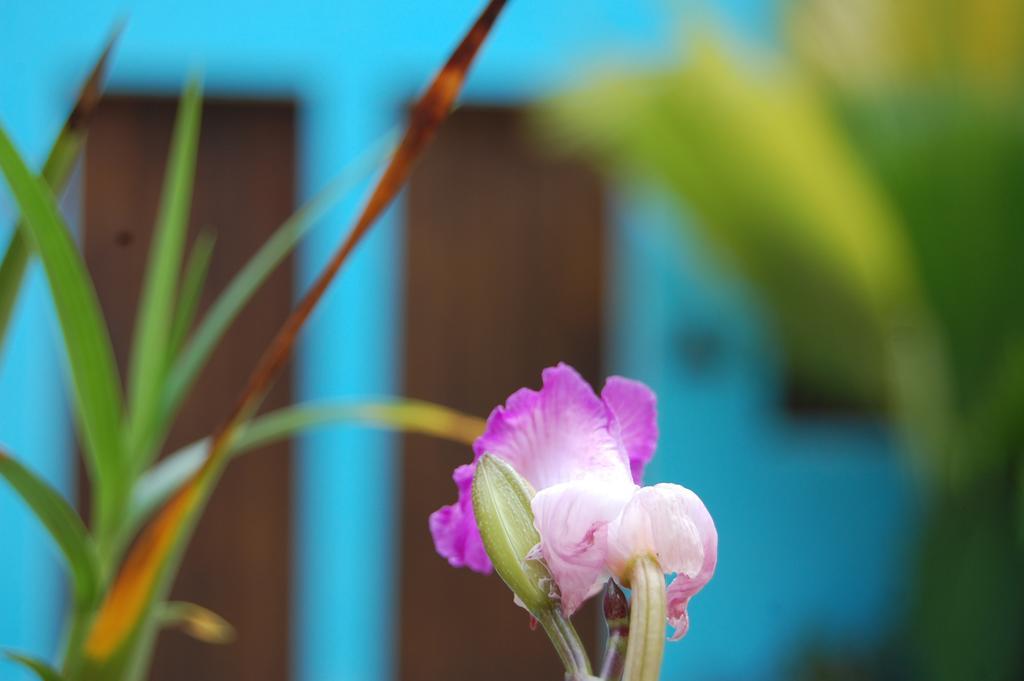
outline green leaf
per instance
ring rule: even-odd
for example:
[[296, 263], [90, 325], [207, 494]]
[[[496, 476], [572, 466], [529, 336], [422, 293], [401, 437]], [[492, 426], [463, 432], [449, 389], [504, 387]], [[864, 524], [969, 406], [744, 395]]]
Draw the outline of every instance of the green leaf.
[[979, 678], [979, 670], [984, 670], [982, 677], [994, 679], [1021, 679], [1020, 643], [1024, 638], [1024, 592], [1019, 587], [1024, 568], [1024, 554], [1018, 541], [1020, 529], [1015, 517], [1020, 499], [1009, 466], [1001, 470], [985, 471], [987, 477], [971, 479], [968, 485], [956, 490], [940, 488], [932, 495], [930, 513], [921, 525], [919, 554], [914, 557], [915, 579], [908, 590], [907, 601], [914, 626], [905, 644], [920, 666], [919, 678], [931, 681], [956, 681]]
[[[108, 59], [119, 33], [118, 29], [110, 39], [82, 87], [72, 112], [53, 145], [42, 171], [43, 180], [56, 192], [60, 192], [65, 185], [83, 146], [89, 118], [98, 101], [103, 77]], [[29, 244], [22, 228], [17, 227], [11, 237], [0, 266], [0, 347], [5, 337], [30, 254]]]
[[160, 399], [169, 358], [169, 352], [174, 314], [174, 302], [189, 218], [200, 128], [201, 106], [201, 87], [193, 80], [185, 89], [179, 106], [161, 198], [159, 211], [136, 316], [129, 378], [130, 418], [128, 428], [129, 457], [144, 466], [151, 458], [151, 453], [144, 450], [153, 421], [159, 413]]
[[212, 232], [202, 231], [198, 236], [190, 252], [178, 298], [168, 349], [168, 363], [177, 356], [192, 324], [204, 286], [216, 238]]
[[168, 375], [163, 404], [162, 422], [167, 422], [177, 410], [208, 359], [230, 325], [267, 278], [286, 257], [320, 216], [341, 197], [353, 189], [370, 175], [393, 151], [398, 132], [392, 131], [369, 149], [282, 224], [244, 267], [236, 275], [214, 303], [175, 361]]
[[652, 182], [671, 192], [685, 212], [695, 217], [687, 226], [697, 229], [719, 256], [748, 282], [750, 292], [771, 309], [793, 372], [804, 386], [829, 392], [850, 402], [877, 407], [886, 400], [888, 340], [892, 319], [906, 320], [906, 310], [918, 302], [908, 246], [901, 233], [899, 216], [866, 169], [826, 105], [809, 83], [784, 68], [745, 65], [715, 42], [702, 41], [682, 66], [647, 75], [605, 81], [549, 104], [544, 120], [555, 141], [580, 149], [610, 164], [617, 172]]
[[50, 286], [70, 365], [75, 406], [84, 436], [86, 460], [95, 481], [94, 500], [98, 509], [98, 531], [102, 533], [116, 526], [124, 493], [120, 435], [122, 400], [118, 375], [110, 341], [93, 285], [78, 251], [59, 213], [54, 196], [43, 182], [32, 175], [5, 132], [0, 128], [0, 165], [24, 218], [22, 228], [40, 256]]
[[131, 535], [190, 478], [198, 471], [208, 456], [210, 444], [209, 438], [205, 438], [180, 449], [165, 457], [138, 478], [133, 488], [128, 521], [124, 527], [125, 535]]
[[12, 236], [0, 264], [0, 348], [5, 337], [28, 261], [30, 253], [26, 240], [19, 227]]
[[63, 676], [57, 671], [45, 662], [29, 656], [16, 653], [7, 650], [4, 655], [11, 660], [22, 665], [36, 674], [41, 681], [65, 681]]
[[440, 405], [418, 400], [397, 399], [389, 402], [363, 402], [306, 404], [280, 409], [255, 419], [242, 430], [232, 447], [235, 452], [242, 452], [288, 438], [312, 428], [341, 423], [353, 423], [429, 435], [469, 445], [483, 432], [484, 422], [480, 419]]
[[164, 603], [158, 616], [162, 624], [166, 627], [175, 627], [195, 639], [210, 644], [221, 645], [233, 642], [236, 637], [236, 631], [230, 623], [218, 614], [202, 606], [188, 602], [175, 602]]
[[20, 496], [47, 530], [60, 549], [66, 560], [72, 576], [76, 604], [87, 605], [93, 601], [98, 583], [98, 568], [95, 548], [81, 519], [58, 492], [17, 461], [3, 452], [0, 452], [0, 473]]
[[[405, 432], [425, 434], [469, 445], [483, 432], [484, 424], [482, 420], [436, 404], [413, 400], [395, 400], [390, 402], [367, 402], [306, 404], [280, 409], [253, 420], [243, 429], [233, 444], [232, 454], [236, 455], [289, 438], [313, 428], [346, 423], [387, 428]], [[165, 457], [139, 478], [134, 488], [126, 532], [136, 528], [202, 466], [208, 453], [209, 439], [205, 438]]]

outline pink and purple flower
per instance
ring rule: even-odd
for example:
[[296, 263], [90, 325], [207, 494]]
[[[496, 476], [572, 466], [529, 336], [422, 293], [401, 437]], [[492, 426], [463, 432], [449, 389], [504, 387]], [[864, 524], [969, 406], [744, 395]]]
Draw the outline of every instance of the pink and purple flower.
[[542, 390], [520, 389], [492, 411], [484, 434], [474, 442], [474, 462], [457, 468], [453, 476], [459, 492], [458, 501], [431, 514], [430, 526], [438, 552], [453, 565], [488, 574], [492, 568], [473, 515], [471, 491], [476, 462], [486, 453], [506, 461], [538, 491], [531, 504], [541, 541], [531, 554], [543, 558], [557, 585], [563, 611], [570, 616], [586, 599], [598, 592], [609, 575], [625, 580], [632, 560], [645, 554], [655, 558], [665, 573], [676, 575], [667, 590], [668, 620], [676, 629], [673, 640], [684, 636], [688, 626], [688, 601], [712, 578], [717, 560], [717, 532], [707, 509], [694, 492], [673, 483], [641, 487], [644, 468], [653, 456], [658, 437], [655, 395], [645, 384], [620, 377], [609, 377], [600, 396], [568, 364], [544, 369]]

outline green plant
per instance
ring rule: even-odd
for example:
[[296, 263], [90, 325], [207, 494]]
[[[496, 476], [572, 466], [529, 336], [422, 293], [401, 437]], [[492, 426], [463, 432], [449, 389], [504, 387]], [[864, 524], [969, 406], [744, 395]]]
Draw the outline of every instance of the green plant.
[[[62, 659], [55, 665], [10, 654], [44, 679], [135, 679], [144, 676], [159, 628], [172, 624], [212, 641], [227, 634], [226, 624], [198, 606], [166, 603], [167, 594], [193, 528], [224, 467], [234, 455], [325, 423], [350, 422], [422, 432], [470, 444], [483, 429], [482, 421], [435, 405], [399, 399], [382, 402], [299, 405], [257, 416], [259, 405], [290, 353], [298, 331], [354, 248], [400, 189], [412, 165], [454, 104], [469, 66], [505, 2], [492, 0], [415, 108], [401, 143], [383, 142], [286, 221], [220, 295], [205, 316], [192, 328], [214, 239], [202, 234], [193, 244], [184, 267], [187, 225], [200, 129], [201, 97], [198, 81], [189, 83], [181, 98], [133, 336], [126, 396], [123, 392], [109, 336], [88, 271], [59, 212], [55, 198], [81, 148], [90, 114], [99, 98], [103, 67], [109, 47], [91, 76], [75, 110], [55, 144], [41, 177], [30, 170], [5, 132], [0, 128], [0, 168], [22, 213], [0, 269], [0, 335], [4, 332], [28, 259], [39, 257], [54, 301], [70, 369], [73, 403], [94, 502], [91, 531], [58, 493], [11, 456], [0, 452], [0, 474], [31, 508], [59, 547], [72, 577], [73, 593]], [[391, 158], [355, 227], [269, 346], [234, 409], [213, 436], [155, 462], [166, 435], [199, 372], [237, 314], [325, 208], [373, 170], [390, 153]]]

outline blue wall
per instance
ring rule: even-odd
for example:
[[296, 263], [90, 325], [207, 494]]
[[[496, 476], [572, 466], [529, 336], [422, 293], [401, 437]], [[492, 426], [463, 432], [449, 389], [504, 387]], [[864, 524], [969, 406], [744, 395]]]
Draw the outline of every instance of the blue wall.
[[[663, 440], [654, 475], [681, 480], [704, 496], [719, 522], [722, 540], [720, 573], [693, 609], [694, 629], [684, 642], [670, 647], [671, 671], [692, 678], [774, 678], [792, 643], [809, 634], [869, 641], [899, 584], [899, 537], [909, 523], [907, 480], [876, 428], [822, 428], [790, 423], [776, 414], [774, 360], [744, 296], [716, 278], [686, 274], [708, 268], [698, 245], [665, 224], [678, 218], [654, 201], [626, 189], [613, 199], [616, 215], [608, 366], [649, 381], [661, 392]], [[478, 0], [254, 3], [67, 1], [44, 0], [0, 6], [0, 120], [29, 158], [39, 164], [68, 111], [72, 94], [118, 17], [129, 21], [113, 62], [110, 90], [174, 93], [190, 70], [201, 67], [209, 94], [292, 96], [300, 105], [300, 192], [309, 196], [373, 140], [398, 122], [402, 105], [423, 85], [483, 3]], [[377, 607], [377, 598], [390, 598], [400, 549], [393, 540], [395, 468], [392, 438], [339, 427], [302, 440], [297, 478], [295, 677], [303, 681], [388, 679], [393, 673], [390, 607]], [[669, 55], [684, 7], [657, 0], [512, 1], [473, 73], [465, 100], [523, 104], [568, 82], [582, 69], [613, 62], [656, 63]], [[304, 399], [393, 392], [398, 380], [401, 241], [400, 205], [368, 240], [320, 309], [302, 340], [296, 391]], [[16, 331], [0, 365], [0, 440], [66, 490], [70, 479], [70, 438], [60, 385], [55, 328], [38, 272], [20, 304]], [[6, 490], [0, 488], [0, 516], [6, 557], [0, 561], [0, 644], [49, 656], [57, 645], [55, 616], [61, 591], [53, 550]], [[712, 326], [726, 341], [725, 364], [712, 376], [693, 376], [680, 367], [669, 340], [678, 326], [694, 321]], [[306, 283], [348, 224], [355, 202], [342, 205], [325, 220], [300, 251], [300, 284]], [[771, 39], [773, 3], [737, 0], [715, 4], [738, 31]], [[364, 612], [359, 621], [337, 613]]]
[[[627, 187], [618, 205], [611, 329], [614, 363], [622, 373], [648, 381], [659, 395], [661, 442], [649, 474], [650, 481], [680, 481], [700, 493], [716, 521], [720, 536], [719, 565], [715, 578], [691, 605], [691, 631], [681, 643], [667, 646], [668, 679], [788, 679], [797, 656], [809, 646], [861, 655], [898, 625], [908, 576], [907, 567], [918, 508], [911, 471], [883, 428], [867, 421], [800, 418], [783, 410], [779, 362], [748, 292], [714, 270], [699, 240], [685, 226], [689, 220], [658, 197]], [[681, 337], [692, 333], [716, 339], [717, 349], [706, 367], [694, 367], [680, 351]]]

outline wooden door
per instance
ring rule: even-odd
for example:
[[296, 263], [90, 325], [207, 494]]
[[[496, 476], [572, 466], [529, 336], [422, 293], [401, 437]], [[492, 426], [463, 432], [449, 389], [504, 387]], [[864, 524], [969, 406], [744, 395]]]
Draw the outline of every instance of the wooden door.
[[[172, 597], [205, 605], [227, 618], [239, 630], [236, 643], [220, 647], [201, 644], [173, 631], [159, 637], [152, 680], [211, 679], [279, 680], [288, 676], [291, 491], [289, 445], [279, 445], [232, 464], [216, 491], [188, 551]], [[143, 97], [113, 97], [102, 102], [91, 131], [85, 161], [85, 252], [111, 332], [119, 366], [125, 372], [136, 308], [176, 107], [173, 100]], [[203, 314], [212, 299], [293, 209], [295, 166], [294, 107], [288, 103], [256, 101], [206, 101], [191, 222], [192, 237], [200, 227], [215, 230], [217, 239], [199, 315]], [[193, 390], [168, 441], [168, 452], [209, 433], [227, 414], [262, 349], [289, 310], [293, 296], [291, 261], [280, 267], [232, 327]], [[265, 403], [265, 408], [281, 407], [289, 401], [290, 376], [284, 375]]]
[[[591, 382], [600, 381], [605, 209], [599, 180], [577, 164], [550, 160], [536, 151], [525, 132], [522, 117], [513, 111], [489, 108], [463, 108], [447, 123], [415, 172], [408, 193], [405, 261], [404, 394], [431, 400], [484, 416], [519, 386], [539, 387], [541, 369], [562, 360], [571, 363]], [[401, 550], [400, 651], [401, 680], [560, 678], [560, 665], [541, 630], [531, 631], [527, 613], [513, 604], [511, 594], [495, 574], [487, 577], [452, 567], [435, 553], [427, 525], [428, 514], [456, 497], [451, 471], [471, 458], [469, 448], [410, 435], [404, 440]], [[597, 628], [592, 610], [577, 618], [582, 635], [590, 639]]]

